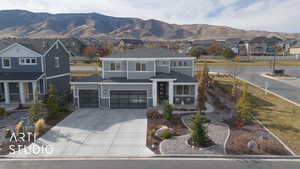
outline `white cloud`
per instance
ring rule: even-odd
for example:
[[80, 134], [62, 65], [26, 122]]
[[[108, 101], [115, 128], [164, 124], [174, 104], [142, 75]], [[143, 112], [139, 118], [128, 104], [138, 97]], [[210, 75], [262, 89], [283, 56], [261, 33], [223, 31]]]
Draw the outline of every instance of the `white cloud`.
[[203, 23], [219, 25], [225, 25], [239, 28], [250, 29], [255, 29], [272, 31], [291, 32], [300, 32], [300, 23], [297, 23], [298, 16], [300, 15], [300, 0], [247, 0], [247, 5], [245, 0], [150, 0], [93, 0], [84, 0], [82, 1], [68, 0], [6, 0], [1, 3], [0, 9], [24, 9], [39, 12], [61, 13], [66, 12], [96, 12], [108, 15], [123, 17], [137, 17], [145, 19], [157, 19], [172, 23], [185, 24]]

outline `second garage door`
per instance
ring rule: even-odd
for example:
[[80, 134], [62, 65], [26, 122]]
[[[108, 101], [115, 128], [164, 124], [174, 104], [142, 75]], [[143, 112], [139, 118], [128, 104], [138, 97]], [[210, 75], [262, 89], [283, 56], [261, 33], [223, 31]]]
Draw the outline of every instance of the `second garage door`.
[[79, 104], [80, 108], [95, 108], [99, 107], [99, 101], [98, 94], [98, 90], [79, 90]]
[[134, 108], [139, 109], [146, 108], [147, 106], [147, 92], [145, 91], [110, 91], [110, 108], [114, 109], [129, 108]]

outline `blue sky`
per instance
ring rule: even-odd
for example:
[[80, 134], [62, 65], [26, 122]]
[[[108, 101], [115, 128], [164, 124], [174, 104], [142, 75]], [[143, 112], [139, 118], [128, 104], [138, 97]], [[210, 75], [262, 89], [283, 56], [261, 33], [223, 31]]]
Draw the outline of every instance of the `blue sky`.
[[248, 29], [263, 30], [281, 32], [300, 32], [300, 24], [298, 21], [300, 14], [300, 0], [2, 0], [0, 9], [24, 9], [39, 12], [61, 13], [66, 12], [95, 12], [118, 17], [136, 17], [144, 19], [158, 19], [169, 23], [182, 24], [203, 24], [224, 25], [237, 28]]

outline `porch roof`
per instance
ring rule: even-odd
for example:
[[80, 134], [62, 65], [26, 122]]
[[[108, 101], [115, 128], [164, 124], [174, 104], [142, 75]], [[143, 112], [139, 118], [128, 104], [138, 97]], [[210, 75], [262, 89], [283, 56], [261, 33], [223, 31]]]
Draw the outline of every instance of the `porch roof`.
[[192, 83], [197, 82], [196, 78], [177, 72], [170, 71], [172, 72], [168, 73], [159, 73], [155, 76], [151, 77], [151, 79], [177, 79], [173, 82], [176, 83]]
[[0, 81], [32, 81], [36, 80], [44, 74], [41, 72], [0, 72]]

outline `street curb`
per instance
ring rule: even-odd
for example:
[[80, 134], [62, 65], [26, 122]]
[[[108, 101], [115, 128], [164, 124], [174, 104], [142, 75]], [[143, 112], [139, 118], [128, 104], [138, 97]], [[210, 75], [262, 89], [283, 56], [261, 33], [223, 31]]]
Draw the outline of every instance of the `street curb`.
[[[276, 139], [293, 155], [291, 156], [296, 156], [296, 155], [284, 142], [271, 131], [261, 122], [253, 116], [254, 119], [266, 130]], [[245, 80], [239, 77], [237, 77], [239, 80], [244, 81], [250, 84], [255, 87], [256, 87], [273, 95], [283, 99], [293, 104], [296, 104], [294, 103], [292, 102], [294, 101], [291, 101], [271, 91], [263, 89], [263, 88], [253, 83], [248, 81], [249, 80]], [[300, 106], [300, 105], [296, 103], [297, 106]]]

